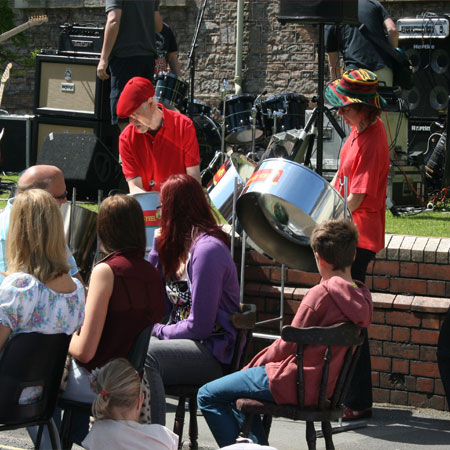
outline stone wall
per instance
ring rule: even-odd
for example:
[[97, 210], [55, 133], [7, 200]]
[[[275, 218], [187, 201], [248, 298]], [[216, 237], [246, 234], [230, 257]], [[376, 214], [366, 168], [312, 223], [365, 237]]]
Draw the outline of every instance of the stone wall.
[[[317, 92], [317, 47], [310, 39], [305, 27], [295, 24], [282, 25], [277, 21], [278, 1], [266, 0], [245, 0], [244, 12], [243, 92], [259, 93], [267, 89], [268, 95], [285, 92], [296, 92], [310, 97]], [[195, 97], [218, 105], [223, 78], [232, 82], [235, 74], [235, 32], [237, 9], [237, 0], [208, 1], [198, 38], [196, 56]], [[57, 48], [60, 24], [69, 23], [87, 23], [103, 25], [105, 19], [103, 7], [93, 7], [105, 3], [100, 0], [68, 1], [10, 0], [11, 5], [21, 7], [15, 9], [18, 24], [24, 22], [28, 16], [46, 13], [50, 22], [39, 27], [30, 29], [26, 33], [31, 42], [30, 49]], [[173, 6], [161, 6], [161, 14], [176, 32], [179, 45], [179, 56], [186, 78], [190, 78], [187, 68], [190, 48], [195, 29], [196, 18], [203, 0], [167, 0], [164, 4]], [[3, 103], [4, 108], [15, 113], [30, 113], [33, 105], [34, 70], [28, 70], [23, 73], [14, 72], [6, 88]], [[402, 17], [413, 16], [429, 11], [436, 13], [450, 12], [447, 1], [384, 1], [385, 5], [395, 19]]]
[[[386, 249], [377, 255], [375, 262], [369, 265], [366, 282], [373, 294], [374, 310], [373, 322], [369, 329], [374, 401], [403, 405], [432, 408], [441, 410], [448, 409], [437, 364], [436, 351], [440, 327], [450, 304], [450, 270], [449, 259], [450, 239], [446, 239], [393, 235], [386, 235]], [[278, 317], [280, 310], [280, 296], [281, 266], [250, 249], [246, 260], [245, 283], [245, 302], [257, 304], [258, 322]], [[307, 289], [320, 281], [320, 274], [288, 269], [285, 274], [284, 305], [285, 318], [284, 324], [290, 323]], [[256, 331], [262, 334], [279, 334], [279, 321], [258, 326]], [[253, 353], [268, 345], [267, 339], [255, 339]]]

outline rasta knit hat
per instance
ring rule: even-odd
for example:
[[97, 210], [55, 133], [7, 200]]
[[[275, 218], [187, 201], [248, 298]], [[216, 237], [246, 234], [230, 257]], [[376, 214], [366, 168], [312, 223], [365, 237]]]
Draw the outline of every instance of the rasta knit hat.
[[326, 101], [334, 107], [341, 107], [357, 103], [366, 105], [378, 109], [383, 109], [387, 102], [377, 93], [378, 82], [376, 74], [366, 69], [356, 69], [345, 72], [340, 79], [330, 82], [326, 88], [324, 94]]
[[128, 117], [145, 102], [150, 98], [154, 96], [155, 92], [154, 87], [151, 81], [142, 77], [132, 77], [126, 84], [120, 95], [116, 109], [118, 117], [122, 118], [126, 118]]

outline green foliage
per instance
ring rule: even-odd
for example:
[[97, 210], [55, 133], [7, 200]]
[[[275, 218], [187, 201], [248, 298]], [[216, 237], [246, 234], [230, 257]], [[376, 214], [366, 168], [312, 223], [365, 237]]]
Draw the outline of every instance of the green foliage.
[[[31, 44], [27, 36], [23, 33], [19, 33], [6, 41], [0, 44], [0, 69], [4, 68], [8, 62], [14, 61], [13, 70], [31, 68], [35, 65], [35, 51], [33, 51], [28, 55], [26, 54]], [[16, 26], [14, 13], [10, 7], [8, 0], [0, 0], [0, 33], [2, 33], [10, 30]]]

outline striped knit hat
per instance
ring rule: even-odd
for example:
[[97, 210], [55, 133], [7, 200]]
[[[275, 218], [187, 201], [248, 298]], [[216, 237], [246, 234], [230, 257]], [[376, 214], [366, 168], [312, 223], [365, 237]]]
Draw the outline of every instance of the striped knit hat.
[[378, 82], [376, 74], [366, 69], [356, 69], [345, 72], [340, 79], [330, 82], [326, 88], [324, 95], [328, 103], [335, 107], [341, 107], [355, 103], [359, 103], [379, 109], [383, 109], [387, 102], [378, 94], [377, 90]]

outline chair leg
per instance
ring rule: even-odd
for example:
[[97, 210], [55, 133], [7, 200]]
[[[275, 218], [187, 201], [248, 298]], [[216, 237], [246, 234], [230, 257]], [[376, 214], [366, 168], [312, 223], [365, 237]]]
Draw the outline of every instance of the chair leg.
[[243, 424], [241, 428], [240, 436], [247, 438], [249, 436], [254, 415], [250, 413], [248, 415], [247, 413]]
[[73, 443], [71, 438], [72, 416], [72, 408], [65, 408], [63, 411], [62, 421], [60, 429], [60, 439], [61, 445], [64, 450], [71, 450]]
[[272, 420], [272, 416], [270, 415], [264, 414], [263, 417], [262, 422], [264, 431], [265, 431], [267, 439], [269, 438], [269, 434], [271, 429]]
[[189, 426], [190, 450], [198, 450], [198, 435], [197, 412], [197, 401], [196, 397], [189, 398], [189, 410], [190, 414], [189, 422]]
[[40, 424], [38, 427], [38, 431], [35, 444], [35, 450], [40, 450], [41, 441], [43, 433], [44, 428], [44, 424]]
[[52, 417], [47, 424], [47, 425], [51, 443], [52, 447], [52, 450], [61, 450], [61, 445], [59, 437], [58, 430], [54, 421]]
[[183, 442], [182, 443], [185, 414], [185, 401], [186, 401], [185, 397], [179, 397], [179, 399], [176, 411], [175, 416], [174, 428], [173, 429], [174, 433], [178, 435], [179, 439], [179, 443], [178, 448], [181, 450]]
[[314, 422], [310, 421], [306, 421], [306, 437], [308, 448], [308, 450], [316, 450], [316, 432], [314, 426]]
[[326, 448], [326, 450], [335, 450], [334, 444], [332, 438], [332, 427], [330, 422], [322, 422], [321, 427], [322, 425], [322, 431], [325, 442]]

